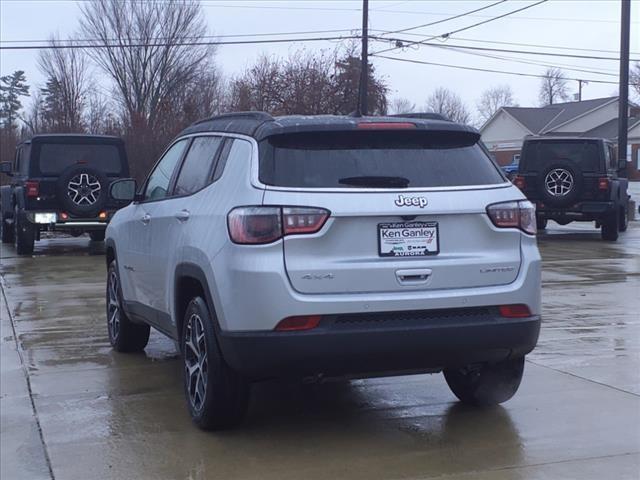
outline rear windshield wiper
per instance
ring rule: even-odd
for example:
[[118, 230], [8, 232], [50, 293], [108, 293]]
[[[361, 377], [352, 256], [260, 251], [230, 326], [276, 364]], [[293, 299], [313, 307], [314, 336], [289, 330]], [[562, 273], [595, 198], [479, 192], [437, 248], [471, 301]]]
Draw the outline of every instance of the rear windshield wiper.
[[339, 179], [340, 184], [360, 187], [379, 188], [405, 188], [409, 186], [410, 180], [404, 177], [390, 176], [356, 176], [354, 177], [347, 177]]

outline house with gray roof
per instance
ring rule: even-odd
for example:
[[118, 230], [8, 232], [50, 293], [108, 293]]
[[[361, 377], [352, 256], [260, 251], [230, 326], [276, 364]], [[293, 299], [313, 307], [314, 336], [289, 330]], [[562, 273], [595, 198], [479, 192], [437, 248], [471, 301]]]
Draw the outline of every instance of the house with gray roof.
[[[617, 140], [618, 96], [555, 104], [543, 107], [502, 107], [480, 129], [483, 141], [496, 158], [499, 164], [506, 165], [518, 160], [524, 137], [531, 135], [543, 135], [547, 136], [560, 135], [601, 137]], [[629, 165], [630, 178], [640, 178], [640, 161], [638, 157], [640, 148], [640, 107], [630, 102], [628, 110], [629, 114], [629, 142], [631, 153]]]

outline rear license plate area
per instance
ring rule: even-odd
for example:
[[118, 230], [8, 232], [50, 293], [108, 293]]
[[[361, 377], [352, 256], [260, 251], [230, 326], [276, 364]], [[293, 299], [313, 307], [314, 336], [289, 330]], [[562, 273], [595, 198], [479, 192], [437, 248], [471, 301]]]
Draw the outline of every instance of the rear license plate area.
[[379, 256], [384, 257], [417, 257], [435, 255], [439, 254], [439, 231], [437, 222], [403, 222], [401, 223], [384, 223], [378, 224], [378, 238]]

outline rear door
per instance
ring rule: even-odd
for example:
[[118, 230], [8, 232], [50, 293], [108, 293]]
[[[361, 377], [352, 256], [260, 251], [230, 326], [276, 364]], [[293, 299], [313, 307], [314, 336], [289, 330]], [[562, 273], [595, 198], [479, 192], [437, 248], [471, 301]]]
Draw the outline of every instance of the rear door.
[[286, 270], [293, 288], [302, 293], [380, 293], [412, 290], [465, 288], [507, 284], [515, 280], [520, 266], [520, 231], [495, 228], [485, 213], [489, 203], [514, 199], [512, 190], [504, 187], [504, 179], [487, 155], [476, 143], [477, 136], [464, 134], [442, 138], [430, 133], [352, 132], [343, 133], [293, 134], [265, 141], [261, 147], [260, 179], [268, 185], [263, 204], [321, 207], [331, 211], [331, 217], [317, 234], [286, 236], [283, 246]]

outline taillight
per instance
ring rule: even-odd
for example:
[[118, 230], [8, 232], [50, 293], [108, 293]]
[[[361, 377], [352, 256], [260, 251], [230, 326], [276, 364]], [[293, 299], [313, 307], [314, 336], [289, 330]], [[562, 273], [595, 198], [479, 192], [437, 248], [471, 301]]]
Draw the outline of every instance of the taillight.
[[513, 183], [514, 185], [521, 190], [524, 190], [526, 187], [526, 182], [525, 177], [518, 175], [514, 178]]
[[330, 215], [329, 211], [321, 208], [301, 207], [288, 207], [255, 206], [251, 207], [239, 207], [232, 210], [228, 215], [228, 227], [231, 240], [235, 243], [242, 244], [264, 244], [273, 242], [287, 235], [315, 233], [320, 230]]
[[282, 212], [284, 235], [295, 234], [303, 234], [314, 233], [320, 230], [329, 216], [329, 212], [327, 210], [315, 208], [289, 207], [283, 207]]
[[598, 179], [598, 189], [602, 191], [608, 191], [610, 186], [609, 180], [610, 179], [606, 177], [602, 177]]
[[521, 304], [515, 304], [513, 305], [504, 305], [499, 307], [499, 311], [501, 316], [507, 318], [521, 318], [530, 317], [531, 313], [527, 305]]
[[306, 316], [296, 316], [288, 317], [279, 322], [275, 328], [276, 331], [292, 331], [309, 330], [317, 327], [321, 320], [321, 315], [308, 315]]
[[39, 182], [37, 181], [26, 181], [25, 184], [25, 188], [27, 197], [37, 197], [39, 194]]
[[65, 212], [61, 212], [60, 215], [60, 219], [64, 221], [68, 220], [69, 219], [69, 215]]
[[500, 228], [518, 228], [529, 234], [533, 235], [537, 232], [536, 221], [535, 208], [533, 204], [525, 199], [520, 201], [513, 201], [494, 204], [487, 207], [487, 213], [494, 225]]

